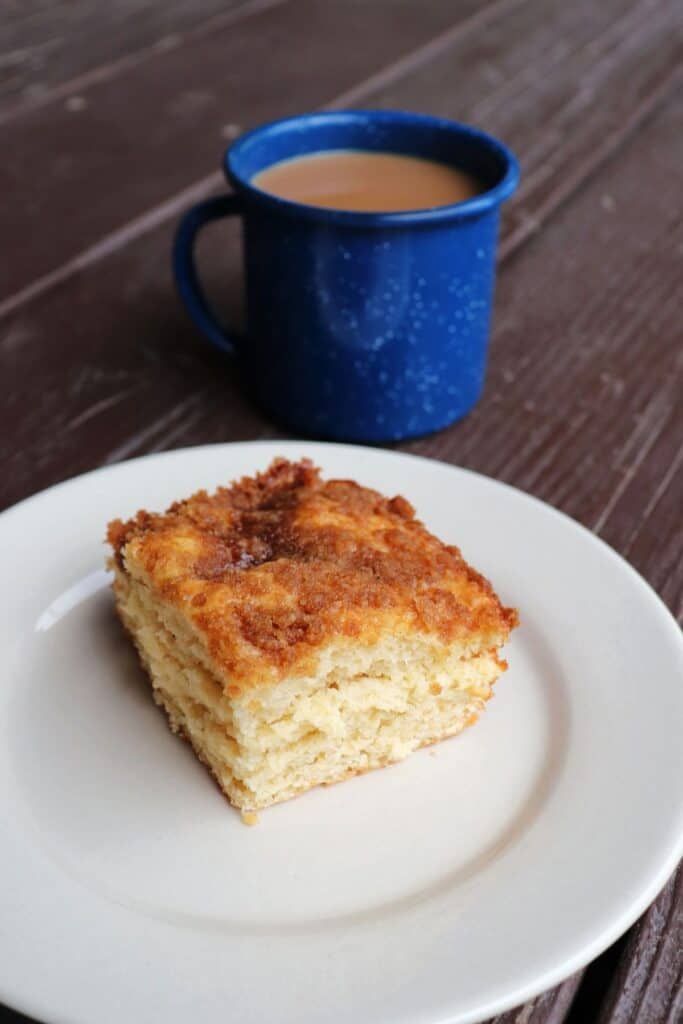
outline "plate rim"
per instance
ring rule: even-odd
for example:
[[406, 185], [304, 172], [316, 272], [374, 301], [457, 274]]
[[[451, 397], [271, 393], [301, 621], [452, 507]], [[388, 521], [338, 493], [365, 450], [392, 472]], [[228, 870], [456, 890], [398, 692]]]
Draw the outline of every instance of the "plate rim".
[[[228, 452], [232, 449], [306, 449], [315, 457], [315, 452], [336, 451], [366, 453], [373, 459], [407, 460], [430, 464], [448, 472], [470, 476], [503, 489], [525, 503], [530, 503], [545, 514], [558, 519], [565, 528], [578, 530], [584, 542], [588, 540], [622, 570], [626, 568], [631, 581], [648, 601], [654, 599], [662, 624], [666, 621], [672, 640], [683, 652], [683, 635], [675, 617], [651, 584], [616, 550], [588, 527], [565, 512], [511, 484], [468, 468], [411, 452], [349, 444], [331, 443], [293, 438], [219, 442], [148, 453], [116, 463], [101, 466], [69, 477], [30, 495], [0, 512], [0, 536], [5, 525], [29, 507], [69, 489], [76, 484], [119, 471], [132, 464], [168, 461], [201, 453]], [[542, 974], [530, 970], [531, 980], [521, 981], [517, 988], [470, 1011], [455, 1011], [455, 1015], [441, 1018], [443, 1024], [451, 1020], [464, 1024], [472, 1024], [522, 1004], [555, 986], [592, 961], [630, 928], [664, 888], [683, 855], [683, 827], [667, 852], [660, 851], [658, 870], [651, 872], [646, 884], [639, 884], [634, 894], [626, 897], [620, 904], [621, 910], [588, 942], [577, 938], [578, 947], [573, 955], [566, 956]], [[40, 1001], [19, 998], [3, 985], [0, 991], [0, 999], [4, 1004], [21, 1012], [49, 1021], [67, 1020], [38, 1005]]]

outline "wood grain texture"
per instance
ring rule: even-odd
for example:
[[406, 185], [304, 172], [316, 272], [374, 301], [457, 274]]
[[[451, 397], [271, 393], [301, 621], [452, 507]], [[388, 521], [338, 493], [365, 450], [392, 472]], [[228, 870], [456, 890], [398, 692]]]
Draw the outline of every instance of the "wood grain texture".
[[657, 900], [631, 931], [619, 969], [614, 976], [610, 990], [600, 1010], [595, 1024], [679, 1024], [683, 1017], [683, 866], [681, 866]]
[[[39, 407], [15, 419], [22, 440], [14, 459], [37, 458], [26, 470], [36, 487], [50, 480], [40, 472], [69, 452], [74, 452], [73, 473], [121, 451], [132, 455], [151, 442], [163, 443], [165, 419], [187, 398], [183, 376], [189, 365], [212, 366], [213, 355], [192, 345], [192, 335], [174, 300], [166, 259], [170, 238], [167, 226], [112, 258], [105, 274], [94, 267], [78, 275], [73, 287], [47, 296], [7, 322], [4, 341], [8, 370], [20, 380], [39, 367], [45, 386]], [[184, 414], [192, 417], [186, 433], [182, 433], [183, 409], [171, 422], [174, 443], [190, 442], [208, 430], [207, 440], [231, 436], [226, 403], [242, 417], [248, 437], [257, 422], [237, 392], [224, 394], [213, 376], [197, 408]], [[511, 297], [500, 302], [496, 338], [519, 361], [508, 365], [501, 356], [493, 360], [488, 392], [494, 404], [515, 394], [513, 380], [497, 379], [501, 373], [515, 377], [531, 356], [511, 347], [505, 336], [531, 301], [536, 286], [532, 280], [523, 301]], [[523, 416], [534, 429], [521, 446], [517, 445], [506, 478], [515, 479], [515, 466], [523, 473], [525, 460], [535, 460], [529, 483], [554, 457], [564, 436], [555, 423], [539, 423], [539, 409], [533, 417], [528, 407]], [[225, 272], [233, 283], [229, 289], [234, 304], [239, 262], [236, 233], [220, 229], [205, 244], [215, 290], [220, 291]], [[585, 363], [593, 353], [603, 361], [600, 372], [613, 377], [612, 354], [601, 349], [598, 323], [586, 334], [586, 320], [605, 307], [600, 291], [572, 326], [567, 342], [578, 357], [577, 340], [586, 347]], [[595, 201], [596, 210], [588, 215], [590, 232], [599, 231], [606, 252], [621, 245], [622, 218], [606, 186]], [[481, 447], [493, 411], [480, 406], [464, 425], [466, 450], [452, 455], [462, 461], [470, 444]], [[594, 260], [577, 267], [578, 284], [571, 273], [555, 284], [558, 299], [572, 303], [573, 287], [586, 288], [594, 278]], [[605, 259], [595, 271], [609, 293], [622, 279]], [[589, 410], [579, 406], [571, 411], [570, 428], [590, 435]], [[50, 351], [49, 338], [63, 319], [72, 325], [67, 339], [59, 329], [61, 351]], [[650, 237], [658, 269], [670, 261], [670, 250], [660, 249]], [[20, 468], [12, 475], [13, 497], [21, 494], [26, 485]], [[76, 378], [66, 406], [59, 391], [71, 371]], [[656, 212], [644, 230], [643, 245], [651, 232], [661, 231]], [[144, 353], [153, 351], [158, 377], [144, 363]], [[638, 273], [638, 249], [630, 254], [630, 274]], [[573, 248], [571, 271], [584, 240], [583, 234]], [[180, 374], [173, 373], [174, 351], [183, 365]], [[563, 365], [567, 390], [571, 393], [574, 380]], [[618, 385], [606, 380], [601, 385], [608, 396]], [[81, 418], [87, 411], [100, 428], [94, 435], [92, 422]], [[259, 434], [274, 431], [270, 424], [260, 423]], [[87, 365], [93, 359], [99, 371], [88, 375]], [[654, 292], [650, 299], [661, 315], [659, 299]], [[537, 119], [534, 107], [526, 111], [529, 122]], [[546, 351], [545, 358], [557, 367], [555, 355]], [[673, 200], [671, 195], [656, 204], [662, 207]], [[521, 150], [523, 167], [533, 171]], [[539, 93], [528, 94], [535, 103]]]
[[107, 75], [130, 67], [132, 61], [148, 51], [171, 49], [181, 44], [185, 35], [196, 36], [198, 28], [251, 0], [164, 0], [117, 0], [110, 2], [82, 0], [4, 0], [2, 8], [2, 34], [0, 38], [0, 119], [43, 103], [57, 92], [63, 97], [84, 84], [95, 70], [107, 69]]
[[[683, 245], [680, 169], [683, 164], [683, 97], [675, 79], [681, 51], [674, 6], [646, 0], [606, 0], [601, 4], [508, 0], [481, 6], [431, 1], [418, 9], [402, 0], [350, 5], [300, 0], [244, 18], [229, 43], [238, 63], [227, 72], [201, 32], [179, 62], [179, 51], [148, 58], [91, 87], [100, 113], [60, 137], [57, 154], [85, 167], [52, 176], [49, 194], [59, 216], [47, 233], [36, 230], [42, 218], [23, 200], [21, 170], [50, 155], [51, 136], [34, 134], [50, 104], [0, 128], [0, 139], [11, 139], [11, 213], [22, 232], [9, 260], [14, 283], [33, 280], [85, 246], [104, 244], [49, 289], [37, 293], [0, 321], [0, 370], [5, 400], [0, 407], [0, 504], [4, 505], [83, 470], [150, 451], [208, 442], [282, 436], [246, 399], [237, 369], [203, 346], [175, 300], [168, 259], [173, 222], [193, 193], [182, 191], [209, 177], [222, 142], [215, 105], [178, 115], [167, 106], [187, 88], [189, 52], [207, 90], [221, 91], [232, 122], [247, 124], [283, 111], [329, 103], [417, 108], [475, 121], [508, 140], [521, 156], [524, 176], [519, 195], [506, 213], [488, 381], [483, 400], [465, 420], [440, 434], [399, 446], [508, 481], [562, 509], [598, 533], [633, 563], [683, 620], [683, 337], [680, 326], [680, 270]], [[682, 1019], [683, 886], [680, 872], [622, 943], [553, 991], [495, 1019], [495, 1024], [671, 1024]], [[208, 232], [199, 252], [211, 290], [226, 316], [241, 316], [241, 279], [238, 231], [233, 224]], [[134, 105], [130, 141], [143, 140], [137, 162], [114, 145], [111, 166], [86, 152], [112, 124], [119, 148], [128, 136], [117, 135]], [[286, 41], [299, 34], [307, 12], [309, 66], [295, 66]], [[86, 195], [91, 218], [73, 208]], [[164, 66], [156, 86], [145, 75]], [[389, 8], [397, 18], [385, 32]], [[165, 171], [171, 151], [178, 165]], [[108, 181], [110, 195], [93, 188]]]
[[490, 1019], [488, 1024], [564, 1024], [581, 979], [583, 972], [578, 972], [554, 989], [544, 993], [535, 999], [521, 1006]]
[[[0, 299], [16, 293], [126, 223], [219, 167], [222, 151], [233, 135], [257, 122], [322, 105], [362, 79], [425, 42], [454, 22], [453, 7], [447, 0], [376, 0], [371, 4], [313, 0], [299, 0], [258, 10], [240, 21], [200, 37], [192, 46], [155, 52], [123, 74], [83, 89], [77, 109], [61, 98], [0, 127], [4, 156], [0, 170], [0, 188], [9, 201], [2, 206], [0, 233], [12, 247], [13, 259], [0, 265]], [[460, 0], [457, 17], [465, 18], [477, 10], [478, 0]]]
[[657, 104], [679, 69], [683, 46], [675, 5], [660, 4], [659, 0], [611, 0], [598, 4], [582, 1], [577, 3], [545, 5], [541, 17], [537, 3], [504, 9], [477, 39], [462, 38], [450, 49], [409, 77], [374, 93], [372, 104], [390, 107], [411, 106], [447, 117], [467, 120], [505, 139], [522, 156], [523, 176], [518, 195], [507, 211], [502, 250], [504, 255], [540, 228], [543, 221]]

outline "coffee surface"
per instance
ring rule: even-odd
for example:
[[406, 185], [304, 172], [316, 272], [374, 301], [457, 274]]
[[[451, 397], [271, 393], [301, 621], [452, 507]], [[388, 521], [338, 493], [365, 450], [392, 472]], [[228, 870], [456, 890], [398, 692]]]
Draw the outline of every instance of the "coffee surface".
[[351, 211], [388, 212], [425, 209], [462, 202], [480, 193], [483, 189], [471, 176], [447, 164], [408, 155], [349, 150], [331, 150], [279, 162], [258, 173], [252, 180], [252, 184], [260, 189], [286, 199], [308, 205]]

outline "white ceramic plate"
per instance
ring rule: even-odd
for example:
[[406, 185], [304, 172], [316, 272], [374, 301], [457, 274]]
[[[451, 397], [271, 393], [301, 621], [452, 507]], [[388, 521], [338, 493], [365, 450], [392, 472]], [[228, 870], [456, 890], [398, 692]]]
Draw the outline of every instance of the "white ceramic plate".
[[[38, 495], [0, 516], [4, 603], [0, 700], [0, 999], [42, 1020], [70, 1024], [276, 1022], [280, 1024], [418, 1024], [478, 1021], [550, 987], [594, 957], [634, 921], [673, 871], [683, 847], [683, 644], [677, 626], [658, 598], [630, 567], [583, 528], [534, 499], [478, 475], [405, 455], [336, 445], [270, 443], [215, 446], [156, 455], [91, 473]], [[311, 455], [327, 473], [407, 495], [429, 527], [463, 552], [521, 612], [522, 624], [508, 647], [510, 667], [479, 724], [461, 736], [398, 765], [265, 811], [257, 828], [246, 828], [184, 744], [172, 736], [151, 701], [131, 651], [114, 618], [103, 565], [105, 522], [259, 469], [275, 455]]]

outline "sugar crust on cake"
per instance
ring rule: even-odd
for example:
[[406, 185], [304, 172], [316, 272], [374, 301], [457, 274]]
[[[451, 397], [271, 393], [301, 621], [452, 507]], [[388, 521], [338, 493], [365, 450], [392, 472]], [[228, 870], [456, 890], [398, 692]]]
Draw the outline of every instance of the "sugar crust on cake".
[[387, 498], [352, 481], [323, 481], [311, 463], [277, 460], [267, 471], [209, 495], [201, 491], [161, 515], [142, 512], [128, 522], [114, 521], [107, 532], [114, 554], [116, 607], [150, 677], [155, 700], [165, 708], [172, 728], [188, 739], [234, 805], [249, 813], [300, 793], [399, 760], [416, 748], [455, 734], [477, 718], [505, 664], [497, 654], [517, 621], [517, 612], [502, 605], [488, 582], [465, 562], [457, 548], [444, 545], [423, 527], [405, 498]]

